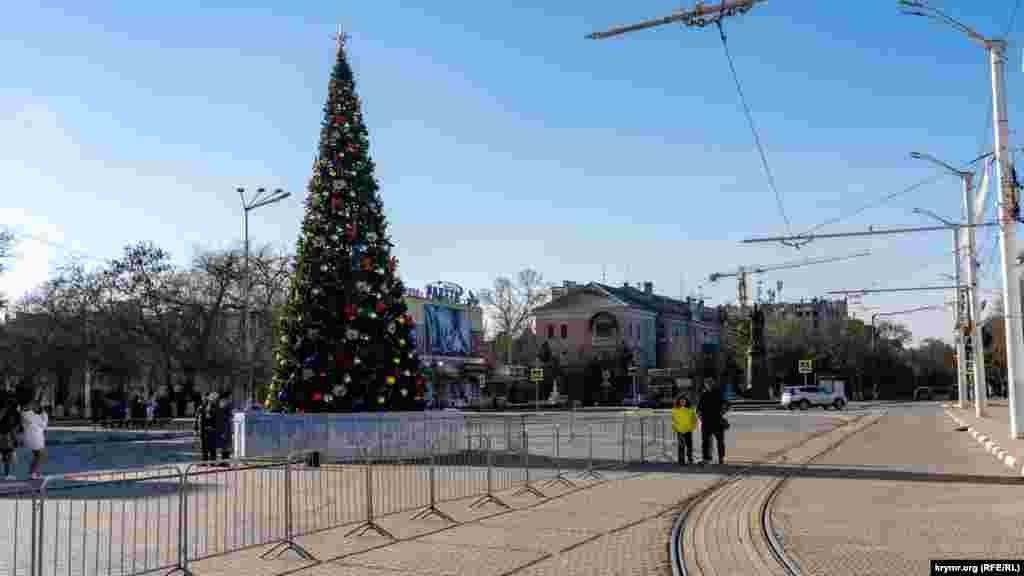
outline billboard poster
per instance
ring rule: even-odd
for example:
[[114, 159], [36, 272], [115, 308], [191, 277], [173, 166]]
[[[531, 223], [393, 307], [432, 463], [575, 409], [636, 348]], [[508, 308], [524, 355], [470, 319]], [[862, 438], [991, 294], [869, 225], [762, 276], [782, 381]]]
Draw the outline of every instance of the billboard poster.
[[446, 356], [465, 356], [471, 353], [470, 322], [463, 310], [436, 304], [425, 304], [424, 313], [426, 337], [426, 350], [428, 354]]

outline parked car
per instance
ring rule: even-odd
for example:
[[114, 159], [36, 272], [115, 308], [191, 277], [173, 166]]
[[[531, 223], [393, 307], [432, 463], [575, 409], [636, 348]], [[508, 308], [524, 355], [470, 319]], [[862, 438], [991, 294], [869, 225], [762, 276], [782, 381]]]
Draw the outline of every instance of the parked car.
[[789, 386], [784, 387], [780, 403], [784, 407], [792, 410], [798, 407], [802, 410], [806, 410], [813, 406], [820, 406], [825, 409], [832, 407], [838, 410], [843, 409], [847, 403], [847, 398], [845, 392], [845, 386], [841, 383], [833, 383], [829, 385]]
[[915, 389], [913, 394], [913, 398], [915, 401], [926, 400], [931, 400], [933, 395], [932, 388], [925, 386], [920, 386]]

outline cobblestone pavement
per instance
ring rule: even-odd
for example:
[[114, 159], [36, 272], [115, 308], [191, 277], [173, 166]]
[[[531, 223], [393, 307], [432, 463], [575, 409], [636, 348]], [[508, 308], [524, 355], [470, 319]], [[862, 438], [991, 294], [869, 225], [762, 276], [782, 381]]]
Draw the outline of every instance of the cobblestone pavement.
[[[1006, 400], [992, 400], [987, 407], [985, 418], [976, 418], [972, 405], [968, 405], [966, 409], [958, 409], [955, 402], [949, 404], [949, 412], [957, 417], [966, 425], [973, 429], [974, 433], [985, 437], [986, 442], [993, 442], [992, 450], [988, 450], [992, 458], [997, 458], [1009, 467], [1024, 475], [1024, 439], [1011, 438], [1009, 434], [1009, 410]], [[999, 458], [1003, 452], [1014, 459], [1006, 463], [1006, 456]]]
[[[92, 472], [53, 483], [43, 507], [43, 576], [130, 573], [173, 566], [182, 536], [197, 573], [277, 573], [303, 566], [295, 560], [263, 561], [257, 555], [283, 535], [284, 493], [291, 494], [296, 533], [323, 532], [299, 538], [319, 558], [332, 558], [392, 543], [371, 537], [347, 539], [342, 534], [366, 517], [367, 486], [364, 466], [324, 466], [318, 469], [296, 467], [287, 486], [281, 466], [269, 465], [242, 470], [198, 467], [185, 486], [186, 533], [179, 532], [179, 480], [177, 468], [134, 473]], [[659, 465], [640, 467], [649, 475], [626, 481], [640, 469], [633, 464], [627, 470], [603, 471], [611, 481], [574, 494], [544, 483], [558, 472], [549, 459], [531, 457], [531, 477], [547, 496], [564, 495], [520, 514], [522, 508], [537, 504], [534, 496], [511, 496], [525, 477], [518, 458], [494, 467], [492, 483], [517, 512], [503, 516], [498, 525], [481, 517], [499, 510], [494, 505], [471, 511], [466, 505], [487, 488], [486, 460], [478, 452], [438, 466], [435, 471], [439, 506], [461, 522], [480, 520], [464, 529], [455, 527], [438, 534], [436, 543], [428, 533], [446, 528], [442, 521], [409, 522], [410, 512], [430, 501], [428, 466], [374, 464], [372, 477], [374, 517], [400, 539], [421, 538], [440, 554], [445, 546], [463, 547], [461, 533], [491, 534], [493, 546], [510, 548], [514, 569], [533, 574], [565, 573], [564, 563], [581, 566], [582, 573], [657, 573], [667, 560], [669, 510], [683, 498], [716, 478], [716, 471], [679, 470], [666, 463], [676, 457], [673, 436], [644, 434], [630, 440], [630, 459], [640, 454]], [[763, 416], [736, 415], [727, 439], [730, 461], [752, 461], [812, 433], [850, 417], [838, 414], [800, 413]], [[17, 483], [0, 487], [0, 575], [27, 573], [31, 501], [10, 491], [25, 487]], [[342, 557], [340, 563], [362, 561], [365, 570], [404, 570], [404, 565], [390, 565], [391, 554], [377, 559], [367, 550], [368, 558]], [[115, 465], [120, 452], [133, 461], [145, 445], [132, 445], [128, 454], [122, 444], [107, 450], [86, 449]], [[447, 561], [466, 574], [473, 563], [452, 553], [432, 569], [444, 574]], [[608, 458], [601, 466], [618, 466], [615, 439], [605, 437], [602, 448]], [[182, 454], [182, 446], [171, 443], [166, 449], [150, 446], [156, 455]], [[582, 469], [580, 458], [566, 463], [569, 478], [577, 478]], [[123, 482], [99, 487], [88, 483], [116, 479]], [[529, 450], [555, 448], [536, 442]], [[73, 457], [61, 466], [74, 469]]]
[[671, 512], [677, 503], [715, 480], [713, 475], [685, 476], [663, 472], [588, 484], [585, 490], [547, 488], [552, 498], [539, 501], [529, 496], [500, 495], [512, 508], [505, 512], [493, 505], [472, 511], [459, 502], [440, 506], [462, 524], [450, 527], [436, 518], [413, 523], [405, 513], [380, 519], [380, 525], [400, 539], [396, 541], [373, 535], [357, 538], [344, 538], [344, 531], [329, 531], [298, 539], [303, 546], [326, 563], [317, 565], [293, 559], [263, 561], [254, 553], [243, 553], [194, 563], [191, 567], [198, 576], [216, 576], [241, 573], [276, 574], [297, 570], [301, 576], [346, 574], [393, 575], [491, 575], [518, 574], [534, 576], [550, 574], [654, 574], [664, 576], [670, 574], [667, 543], [672, 521]]
[[1022, 482], [965, 433], [955, 431], [955, 426], [937, 404], [902, 408], [892, 407], [884, 420], [849, 440], [785, 485], [775, 502], [772, 515], [774, 527], [787, 553], [806, 575], [854, 575], [927, 574], [930, 558], [1024, 558], [1024, 501], [1020, 497]]
[[[761, 510], [778, 481], [777, 475], [763, 473], [764, 468], [755, 468], [731, 480], [699, 502], [690, 510], [682, 535], [682, 553], [688, 574], [712, 576], [784, 576], [785, 572], [773, 556], [763, 533], [761, 521]], [[878, 416], [840, 424], [775, 458], [772, 462], [793, 464], [807, 461], [857, 430], [870, 425]]]
[[[702, 469], [685, 468], [594, 484], [582, 491], [543, 489], [557, 498], [539, 502], [531, 497], [502, 496], [514, 509], [492, 516], [498, 509], [492, 506], [474, 512], [457, 502], [443, 504], [439, 507], [463, 524], [447, 528], [441, 521], [410, 522], [404, 513], [380, 520], [380, 524], [400, 539], [396, 543], [373, 535], [355, 539], [343, 537], [344, 531], [332, 530], [298, 540], [325, 563], [313, 566], [296, 560], [262, 561], [250, 552], [196, 563], [192, 567], [198, 576], [240, 573], [275, 574], [292, 570], [301, 575], [357, 575], [439, 574], [504, 575], [651, 574], [663, 576], [670, 574], [668, 543], [674, 513], [679, 503], [722, 478], [714, 466]], [[804, 425], [786, 424], [785, 428], [760, 433], [753, 429], [742, 429], [729, 437], [729, 457], [735, 461], [753, 460], [795, 443], [811, 433], [830, 429], [849, 419], [849, 415], [824, 417], [811, 416]], [[776, 418], [808, 418], [797, 415]]]

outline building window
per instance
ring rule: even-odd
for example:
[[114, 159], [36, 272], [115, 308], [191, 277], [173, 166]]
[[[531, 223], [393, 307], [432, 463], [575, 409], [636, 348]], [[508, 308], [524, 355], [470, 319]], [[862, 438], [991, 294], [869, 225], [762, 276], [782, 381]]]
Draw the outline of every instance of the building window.
[[599, 338], [610, 338], [615, 336], [615, 330], [616, 326], [613, 319], [609, 317], [599, 317], [594, 324], [594, 328], [595, 336]]
[[554, 338], [554, 326], [552, 325], [548, 325], [547, 328], [547, 338], [550, 339]]
[[567, 336], [567, 326], [566, 324], [562, 324], [560, 329], [561, 333], [561, 338], [566, 340]]

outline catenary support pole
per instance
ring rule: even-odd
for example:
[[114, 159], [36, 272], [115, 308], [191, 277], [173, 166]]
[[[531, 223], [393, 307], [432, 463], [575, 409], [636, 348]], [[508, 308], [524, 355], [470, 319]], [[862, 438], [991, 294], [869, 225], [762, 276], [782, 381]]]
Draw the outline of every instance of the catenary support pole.
[[[1010, 430], [1010, 437], [1017, 439], [1024, 438], [1020, 427], [1024, 417], [1020, 394], [1024, 385], [1024, 336], [1021, 331], [1021, 310], [1020, 289], [1015, 271], [1016, 259], [1016, 192], [1007, 148], [1008, 132], [1008, 117], [1004, 75], [1006, 42], [1002, 40], [993, 40], [988, 43], [992, 67], [994, 135], [996, 161], [998, 165], [1001, 192], [1000, 225], [1003, 278], [1004, 316], [1007, 344], [1007, 360]], [[984, 413], [986, 398], [980, 395], [976, 399], [979, 415]]]
[[[977, 283], [978, 267], [975, 242], [976, 234], [974, 228], [967, 228], [967, 277], [972, 348], [974, 353], [973, 372], [974, 386], [975, 408], [976, 416], [981, 417], [985, 414], [986, 391], [986, 374], [983, 343], [981, 333], [981, 319]], [[971, 177], [969, 173], [963, 177], [967, 221], [970, 223], [976, 221], [974, 203], [971, 197]]]
[[[962, 288], [957, 288], [955, 294], [953, 321], [954, 341], [956, 345], [956, 352], [957, 358], [956, 362], [958, 395], [958, 407], [962, 409], [966, 407], [967, 385], [965, 370], [966, 362], [964, 340], [961, 328], [963, 293]], [[960, 229], [954, 229], [953, 233], [954, 243], [954, 252], [956, 263], [955, 282], [956, 286], [961, 286], [960, 273], [961, 268], [960, 245]], [[969, 253], [968, 260], [972, 257]]]

